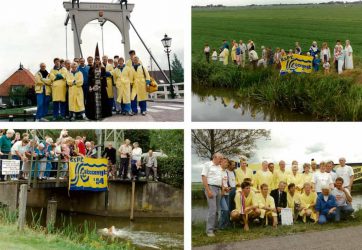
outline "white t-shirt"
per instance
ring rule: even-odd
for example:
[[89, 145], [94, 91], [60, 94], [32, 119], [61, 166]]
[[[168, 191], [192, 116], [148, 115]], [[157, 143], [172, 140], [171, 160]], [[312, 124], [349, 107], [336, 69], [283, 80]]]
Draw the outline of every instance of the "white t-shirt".
[[127, 158], [128, 154], [131, 154], [132, 150], [132, 148], [129, 144], [128, 147], [126, 144], [122, 144], [124, 145], [121, 145], [119, 149], [119, 153], [121, 154], [121, 158]]
[[337, 174], [334, 172], [332, 171], [329, 173], [333, 182], [334, 184], [337, 177]]
[[344, 181], [343, 184], [344, 187], [346, 187], [350, 185], [350, 177], [354, 175], [353, 168], [350, 166], [346, 165], [343, 167], [339, 166], [338, 168], [337, 166], [336, 173], [337, 177], [342, 177]]
[[137, 161], [141, 160], [142, 154], [142, 150], [139, 146], [138, 148], [134, 148], [132, 151], [132, 160], [136, 160]]
[[218, 165], [216, 165], [211, 161], [204, 164], [203, 167], [201, 175], [207, 177], [208, 184], [211, 185], [222, 186], [223, 184], [223, 179], [226, 175], [226, 172]]
[[[334, 197], [335, 195], [337, 206], [343, 206], [347, 205], [347, 202], [346, 195], [343, 191], [339, 190], [336, 188], [334, 188], [331, 193]], [[349, 194], [349, 190], [347, 189], [344, 190]]]
[[11, 149], [11, 153], [12, 155], [16, 155], [16, 152], [14, 151], [17, 151], [22, 155], [27, 151], [29, 150], [29, 144], [28, 144], [25, 146], [22, 145], [22, 141], [17, 141], [12, 147]]
[[226, 170], [226, 175], [227, 173], [228, 180], [230, 187], [236, 188], [234, 187], [236, 187], [236, 177], [234, 171]]
[[333, 184], [332, 178], [330, 174], [325, 172], [321, 173], [322, 172], [315, 172], [313, 175], [313, 181], [312, 181], [315, 185], [315, 191], [317, 192], [321, 192], [321, 187], [324, 185], [328, 185]]
[[210, 53], [210, 47], [208, 46], [204, 48], [204, 53]]

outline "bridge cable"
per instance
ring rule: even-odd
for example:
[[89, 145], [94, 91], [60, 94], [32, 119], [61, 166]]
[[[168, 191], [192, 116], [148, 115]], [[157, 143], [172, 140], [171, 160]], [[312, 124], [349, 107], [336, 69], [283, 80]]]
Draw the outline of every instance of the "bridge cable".
[[[76, 32], [76, 35], [80, 51], [81, 57], [82, 59], [83, 57], [83, 55], [81, 46], [80, 39], [77, 26], [76, 23], [75, 16], [73, 13], [72, 17], [74, 24]], [[77, 57], [77, 55], [74, 55], [74, 57]]]

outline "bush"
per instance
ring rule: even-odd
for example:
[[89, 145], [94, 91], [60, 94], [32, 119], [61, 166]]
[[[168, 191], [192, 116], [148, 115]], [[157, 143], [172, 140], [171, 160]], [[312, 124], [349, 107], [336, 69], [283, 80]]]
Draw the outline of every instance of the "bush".
[[158, 174], [160, 178], [160, 181], [171, 185], [178, 188], [182, 188], [183, 187], [184, 179], [184, 161], [183, 157], [165, 157], [161, 158], [161, 157], [157, 159], [158, 163]]

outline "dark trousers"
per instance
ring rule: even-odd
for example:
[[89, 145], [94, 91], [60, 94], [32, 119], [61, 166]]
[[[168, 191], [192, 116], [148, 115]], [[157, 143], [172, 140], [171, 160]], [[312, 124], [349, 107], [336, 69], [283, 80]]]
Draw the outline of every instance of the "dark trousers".
[[207, 63], [210, 63], [210, 53], [208, 52], [206, 52], [205, 55]]
[[151, 169], [153, 172], [153, 180], [157, 180], [158, 179], [157, 174], [157, 167], [147, 167], [146, 165], [146, 179], [148, 180]]
[[132, 178], [135, 178], [137, 181], [139, 177], [139, 170], [137, 168], [137, 164], [136, 166], [137, 161], [135, 160], [131, 160], [131, 168]]
[[119, 176], [125, 178], [127, 178], [128, 171], [129, 159], [130, 158], [121, 158], [120, 161], [120, 167]]
[[336, 72], [338, 72], [338, 60], [336, 60], [334, 61], [335, 67]]

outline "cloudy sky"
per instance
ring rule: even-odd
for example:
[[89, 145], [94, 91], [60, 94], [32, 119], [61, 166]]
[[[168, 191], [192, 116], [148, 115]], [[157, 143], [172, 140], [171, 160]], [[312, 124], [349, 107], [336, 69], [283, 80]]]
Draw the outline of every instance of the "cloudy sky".
[[[0, 21], [1, 38], [0, 45], [0, 84], [19, 67], [19, 61], [33, 72], [37, 71], [39, 63], [43, 61], [50, 67], [55, 56], [65, 58], [66, 54], [65, 47], [65, 29], [64, 24], [66, 13], [63, 7], [63, 0], [18, 0], [16, 1], [8, 1], [3, 6]], [[161, 40], [166, 32], [172, 39], [172, 53], [176, 53], [183, 62], [184, 44], [184, 25], [186, 6], [185, 1], [172, 1], [172, 6], [169, 0], [155, 0], [151, 1], [139, 0], [131, 0], [130, 3], [134, 3], [135, 7], [131, 16], [131, 20], [151, 51], [163, 68], [167, 67], [167, 58], [162, 45]], [[123, 46], [121, 42], [122, 38], [117, 28], [111, 23], [107, 22], [104, 26], [104, 41], [105, 54], [112, 56], [116, 54], [123, 56]], [[81, 35], [83, 43], [82, 48], [84, 55], [93, 55], [97, 41], [101, 47], [101, 29], [99, 24], [92, 24], [98, 21], [94, 21], [85, 27]], [[149, 67], [149, 56], [131, 27], [130, 34], [131, 48], [135, 49], [144, 64]], [[73, 59], [73, 36], [69, 23], [68, 28], [68, 57]], [[115, 0], [88, 0], [85, 2], [115, 2]]]
[[[292, 4], [303, 3], [318, 3], [334, 1], [332, 0], [192, 0], [192, 4], [195, 5], [202, 5], [200, 6], [211, 4], [222, 4], [228, 6], [241, 6], [255, 4], [259, 5], [272, 4], [277, 4], [281, 3], [283, 4], [287, 4], [294, 3]], [[355, 0], [344, 0], [344, 2], [353, 2], [357, 0]]]
[[[361, 146], [362, 138], [361, 128], [358, 126], [351, 126], [347, 129], [332, 125], [316, 127], [311, 123], [310, 124], [301, 126], [280, 125], [271, 129], [271, 140], [259, 140], [257, 143], [257, 148], [253, 157], [249, 159], [249, 163], [259, 163], [264, 160], [276, 162], [283, 159], [290, 165], [293, 160], [297, 160], [301, 164], [308, 162], [313, 158], [317, 161], [326, 160], [332, 160], [337, 163], [339, 157], [345, 156], [348, 162], [362, 162]], [[200, 182], [202, 165], [206, 160], [199, 159], [197, 155], [193, 153], [192, 158], [192, 182]]]

